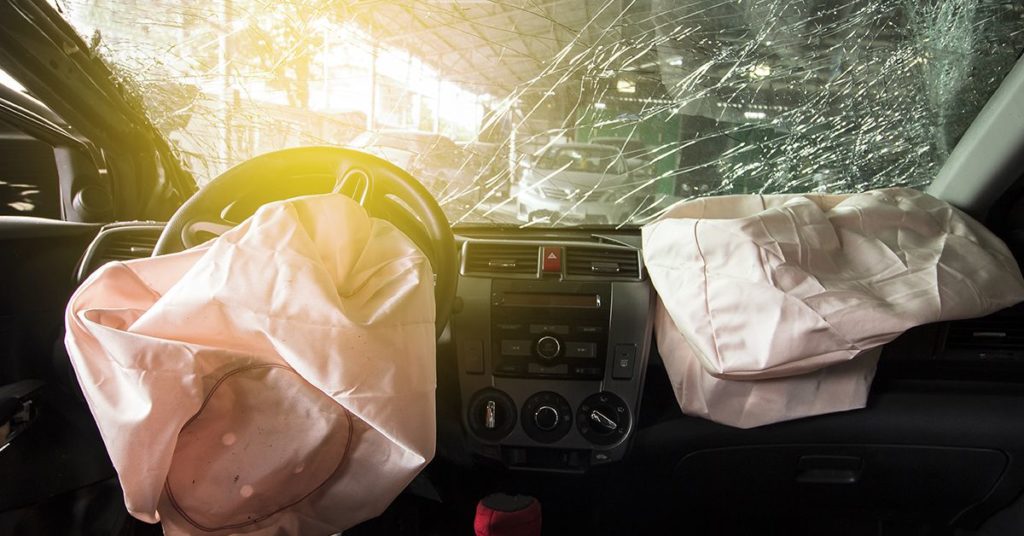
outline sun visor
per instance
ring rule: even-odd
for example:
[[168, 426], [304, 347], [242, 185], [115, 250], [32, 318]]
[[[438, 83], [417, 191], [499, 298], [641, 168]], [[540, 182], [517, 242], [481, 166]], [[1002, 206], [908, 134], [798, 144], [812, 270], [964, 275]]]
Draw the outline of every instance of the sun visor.
[[888, 189], [850, 195], [743, 195], [706, 198], [675, 204], [661, 219], [643, 228], [643, 257], [659, 298], [655, 323], [657, 344], [683, 412], [743, 428], [864, 406], [881, 346], [915, 325], [981, 316], [1024, 300], [1024, 285], [1019, 267], [1005, 245], [978, 222], [941, 200], [911, 189]]
[[166, 534], [324, 534], [337, 532], [380, 514], [433, 456], [435, 441], [435, 311], [432, 267], [416, 246], [390, 223], [371, 217], [349, 197], [331, 194], [268, 204], [245, 222], [204, 246], [168, 256], [107, 264], [88, 279], [74, 295], [67, 310], [67, 346], [80, 383], [120, 479], [129, 513], [146, 522], [161, 521]]

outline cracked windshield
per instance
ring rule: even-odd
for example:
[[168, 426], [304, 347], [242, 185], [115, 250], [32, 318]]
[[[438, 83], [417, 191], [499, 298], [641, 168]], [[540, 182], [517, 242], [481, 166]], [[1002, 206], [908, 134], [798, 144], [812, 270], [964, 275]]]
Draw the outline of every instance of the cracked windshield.
[[378, 154], [410, 171], [438, 198], [453, 223], [524, 226], [639, 225], [656, 217], [674, 202], [695, 197], [740, 193], [844, 192], [891, 186], [925, 187], [1024, 48], [1024, 6], [1018, 1], [772, 0], [556, 0], [310, 1], [230, 0], [61, 0], [55, 4], [137, 95], [200, 185], [234, 165], [265, 152], [301, 145], [344, 145]]

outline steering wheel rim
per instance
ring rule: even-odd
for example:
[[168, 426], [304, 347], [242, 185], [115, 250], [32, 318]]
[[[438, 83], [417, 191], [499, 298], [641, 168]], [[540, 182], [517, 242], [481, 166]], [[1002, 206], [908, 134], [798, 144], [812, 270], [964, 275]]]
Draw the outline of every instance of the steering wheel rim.
[[[311, 146], [285, 149], [263, 154], [232, 167], [203, 187], [177, 209], [167, 223], [154, 248], [153, 256], [179, 252], [203, 242], [196, 237], [202, 232], [220, 234], [239, 222], [226, 221], [224, 214], [241, 195], [258, 188], [269, 191], [289, 178], [315, 176], [330, 176], [335, 178], [335, 191], [348, 195], [365, 207], [371, 216], [388, 220], [414, 241], [431, 263], [435, 276], [436, 334], [440, 335], [446, 325], [455, 299], [457, 282], [456, 245], [448, 219], [429, 191], [411, 175], [396, 165], [376, 156], [349, 148], [325, 146]], [[306, 192], [311, 194], [328, 192]]]

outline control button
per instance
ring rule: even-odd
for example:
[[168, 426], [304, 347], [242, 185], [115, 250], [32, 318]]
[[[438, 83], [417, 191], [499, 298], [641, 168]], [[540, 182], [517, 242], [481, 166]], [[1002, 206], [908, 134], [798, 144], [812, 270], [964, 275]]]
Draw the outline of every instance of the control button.
[[561, 273], [561, 261], [562, 251], [560, 247], [544, 247], [542, 255], [543, 256], [542, 271], [546, 273]]
[[505, 455], [505, 460], [507, 464], [516, 466], [525, 465], [527, 462], [527, 451], [523, 448], [507, 448]]
[[573, 373], [578, 376], [600, 376], [602, 371], [599, 367], [573, 367]]
[[538, 429], [546, 432], [553, 430], [558, 426], [560, 418], [557, 410], [550, 406], [545, 405], [537, 409], [533, 416], [534, 423]]
[[521, 374], [525, 372], [526, 368], [523, 364], [517, 363], [512, 363], [504, 362], [495, 367], [495, 372], [499, 374]]
[[480, 452], [483, 456], [496, 459], [500, 459], [500, 453], [501, 455], [500, 447], [496, 445], [485, 445], [480, 446]]
[[587, 334], [599, 334], [604, 332], [604, 327], [600, 326], [579, 326], [575, 329], [580, 333]]
[[464, 371], [471, 374], [482, 374], [484, 371], [484, 361], [483, 342], [480, 340], [468, 340], [463, 342], [461, 354]]
[[529, 363], [527, 369], [527, 371], [532, 374], [568, 375], [569, 370], [568, 365], [564, 364], [550, 366], [546, 366], [535, 363]]
[[523, 324], [500, 323], [495, 326], [500, 330], [507, 331], [517, 331], [523, 329]]
[[613, 355], [612, 376], [613, 379], [626, 380], [632, 379], [636, 357], [636, 345], [621, 344], [615, 346], [615, 351]]
[[534, 324], [530, 324], [529, 328], [530, 334], [541, 334], [548, 333], [566, 335], [569, 333], [569, 326], [565, 325]]
[[597, 344], [590, 342], [566, 342], [565, 356], [569, 358], [594, 358], [597, 354]]
[[573, 415], [572, 407], [562, 396], [554, 392], [544, 391], [530, 396], [524, 403], [521, 410], [521, 416], [522, 428], [532, 440], [542, 443], [553, 443], [563, 438], [572, 429]]
[[530, 356], [531, 352], [530, 347], [531, 343], [527, 340], [501, 340], [501, 354], [507, 356]]
[[581, 404], [577, 412], [577, 426], [581, 435], [590, 442], [598, 445], [607, 446], [619, 443], [624, 440], [629, 430], [631, 421], [629, 409], [621, 398], [609, 392], [602, 392], [587, 397]]
[[477, 436], [485, 440], [494, 441], [500, 440], [509, 434], [514, 427], [517, 417], [515, 405], [509, 396], [503, 392], [492, 388], [486, 388], [477, 392], [471, 397], [467, 410], [467, 423], [471, 431]]
[[595, 465], [606, 463], [612, 461], [611, 457], [608, 453], [596, 451], [592, 453], [591, 462], [594, 466]]
[[537, 352], [540, 357], [549, 360], [556, 358], [560, 354], [562, 347], [558, 339], [552, 336], [544, 336], [537, 340]]

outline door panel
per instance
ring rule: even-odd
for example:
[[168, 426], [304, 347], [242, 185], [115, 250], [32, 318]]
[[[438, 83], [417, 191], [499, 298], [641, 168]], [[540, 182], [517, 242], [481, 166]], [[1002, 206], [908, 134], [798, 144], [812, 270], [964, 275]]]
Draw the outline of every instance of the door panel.
[[0, 386], [28, 379], [40, 379], [46, 384], [35, 403], [39, 417], [0, 454], [0, 469], [5, 485], [0, 488], [0, 512], [27, 505], [111, 477], [113, 473], [100, 438], [87, 407], [78, 394], [63, 346], [63, 315], [66, 304], [75, 287], [75, 267], [87, 246], [99, 229], [98, 225], [72, 223], [41, 218], [0, 216], [0, 329]]
[[0, 255], [4, 260], [0, 265], [0, 328], [0, 385], [30, 378], [44, 379], [53, 373], [52, 357], [54, 344], [61, 336], [63, 325], [63, 310], [75, 286], [74, 268], [88, 244], [99, 229], [98, 225], [70, 223], [57, 220], [26, 217], [0, 216]]

